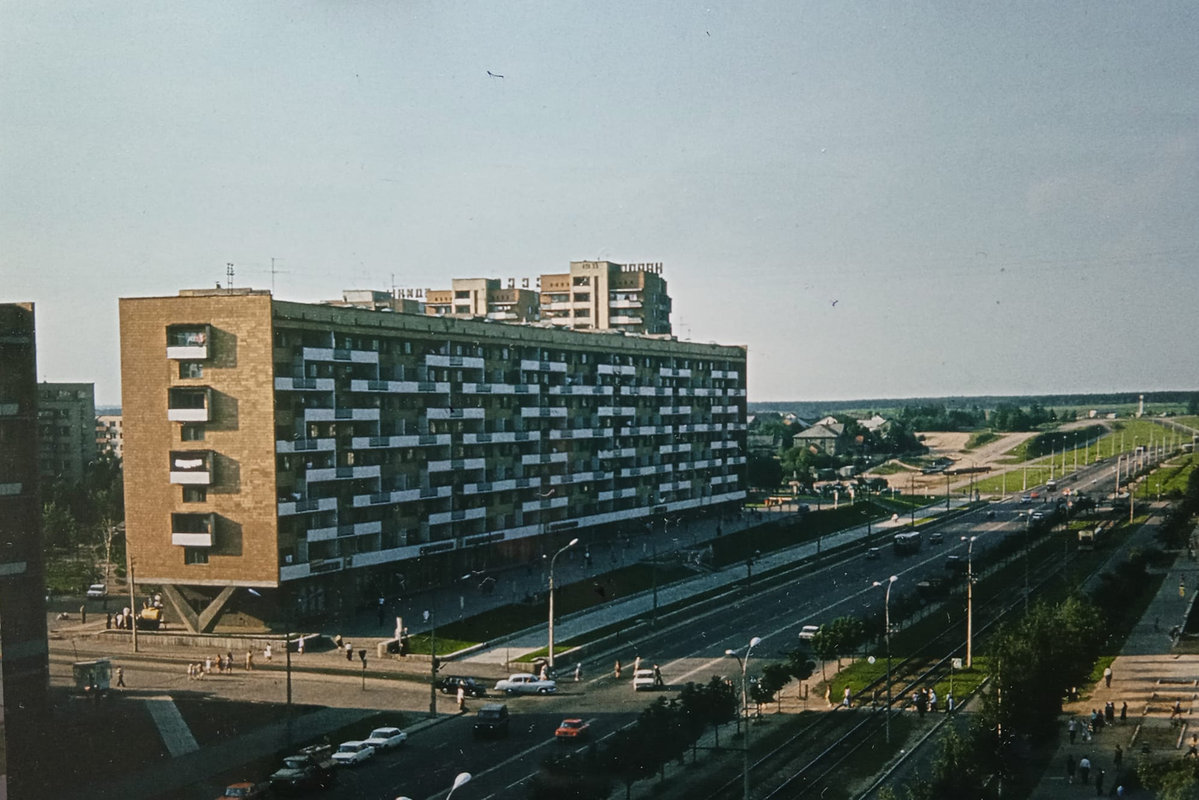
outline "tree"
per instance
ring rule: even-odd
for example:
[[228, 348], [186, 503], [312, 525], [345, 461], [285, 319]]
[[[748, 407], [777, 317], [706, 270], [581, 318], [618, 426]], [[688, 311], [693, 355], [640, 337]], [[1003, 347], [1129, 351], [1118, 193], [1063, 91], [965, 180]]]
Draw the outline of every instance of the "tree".
[[718, 676], [713, 676], [708, 684], [687, 683], [679, 696], [680, 706], [686, 729], [694, 731], [696, 737], [702, 728], [711, 724], [715, 734], [717, 748], [719, 745], [719, 726], [736, 718], [738, 711], [739, 699], [731, 683]]
[[782, 480], [783, 472], [780, 462], [772, 456], [765, 456], [750, 454], [747, 463], [747, 482], [753, 487], [769, 490], [777, 489]]
[[762, 669], [762, 675], [753, 685], [750, 694], [760, 710], [762, 704], [776, 701], [776, 696], [790, 681], [792, 677], [792, 671], [789, 664], [775, 662], [764, 665]]

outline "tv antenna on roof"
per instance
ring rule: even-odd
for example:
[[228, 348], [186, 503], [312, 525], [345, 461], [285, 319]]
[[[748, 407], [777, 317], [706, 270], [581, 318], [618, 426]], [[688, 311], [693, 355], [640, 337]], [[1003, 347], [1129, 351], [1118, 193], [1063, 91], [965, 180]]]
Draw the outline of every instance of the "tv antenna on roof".
[[233, 262], [227, 262], [226, 267], [226, 290], [231, 289], [233, 285], [234, 273], [234, 266]]

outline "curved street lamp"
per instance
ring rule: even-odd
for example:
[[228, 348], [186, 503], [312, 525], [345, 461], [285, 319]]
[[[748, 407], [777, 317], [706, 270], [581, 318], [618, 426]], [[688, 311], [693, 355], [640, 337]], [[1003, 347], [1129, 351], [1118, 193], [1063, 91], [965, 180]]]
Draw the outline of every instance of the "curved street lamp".
[[[898, 579], [897, 575], [892, 575], [885, 583], [886, 588], [884, 597], [886, 654], [887, 660], [887, 701], [885, 723], [885, 742], [890, 745], [890, 718], [892, 703], [891, 670], [891, 627], [889, 617], [889, 598], [892, 586]], [[884, 582], [874, 581], [872, 586], [876, 587], [883, 586]]]
[[578, 543], [579, 539], [574, 538], [555, 553], [550, 562], [548, 577], [549, 605], [548, 624], [548, 666], [552, 671], [554, 664], [554, 568], [557, 557], [563, 552]]
[[[446, 800], [448, 800], [455, 790], [470, 781], [472, 777], [471, 773], [463, 772], [457, 775], [449, 791], [446, 796]], [[411, 798], [404, 796], [399, 796], [394, 799], [397, 800], [411, 800]]]
[[750, 796], [749, 781], [749, 760], [750, 732], [747, 699], [747, 671], [750, 653], [753, 648], [761, 642], [761, 637], [752, 637], [745, 649], [744, 659], [734, 650], [726, 648], [725, 655], [734, 657], [738, 662], [741, 673], [741, 689], [742, 711], [745, 718], [745, 734], [743, 754], [743, 800], [749, 800]]

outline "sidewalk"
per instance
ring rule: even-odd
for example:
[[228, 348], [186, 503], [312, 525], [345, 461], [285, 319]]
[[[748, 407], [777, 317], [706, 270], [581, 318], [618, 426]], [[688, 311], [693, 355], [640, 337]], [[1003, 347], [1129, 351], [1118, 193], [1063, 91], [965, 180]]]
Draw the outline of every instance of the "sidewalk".
[[[1183, 551], [1166, 572], [1162, 585], [1141, 619], [1130, 632], [1119, 654], [1111, 664], [1112, 676], [1110, 688], [1102, 679], [1074, 702], [1065, 705], [1061, 719], [1063, 731], [1071, 717], [1078, 722], [1079, 732], [1074, 746], [1064, 734], [1037, 787], [1029, 794], [1029, 800], [1053, 800], [1073, 796], [1088, 796], [1095, 793], [1095, 780], [1099, 770], [1105, 771], [1103, 795], [1111, 793], [1123, 777], [1134, 771], [1139, 757], [1181, 757], [1187, 750], [1181, 743], [1195, 731], [1199, 710], [1196, 700], [1199, 655], [1179, 653], [1168, 631], [1175, 625], [1182, 626], [1196, 595], [1196, 564]], [[1155, 503], [1153, 515], [1112, 556], [1112, 561], [1123, 558], [1130, 549], [1151, 544], [1165, 504]], [[1115, 704], [1116, 722], [1112, 727], [1105, 727], [1089, 742], [1083, 733], [1093, 708], [1101, 714], [1107, 701]], [[1088, 785], [1082, 786], [1077, 774], [1072, 785], [1066, 779], [1065, 764], [1068, 754], [1076, 761], [1087, 755], [1092, 764]], [[1173, 701], [1180, 700], [1183, 709], [1182, 726], [1170, 722]], [[1124, 750], [1120, 768], [1114, 764], [1117, 744]], [[1127, 702], [1127, 721], [1121, 724], [1120, 709]], [[1179, 580], [1188, 588], [1180, 598]]]

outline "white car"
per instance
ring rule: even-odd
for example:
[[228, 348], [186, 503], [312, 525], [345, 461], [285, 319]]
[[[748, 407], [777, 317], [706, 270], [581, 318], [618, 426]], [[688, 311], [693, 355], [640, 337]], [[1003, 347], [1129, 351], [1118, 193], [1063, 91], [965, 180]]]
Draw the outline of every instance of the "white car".
[[107, 593], [106, 586], [107, 585], [100, 583], [90, 585], [86, 592], [86, 597], [95, 599], [105, 597]]
[[334, 762], [341, 766], [351, 766], [360, 764], [375, 755], [375, 748], [365, 741], [348, 741], [341, 744], [331, 757]]
[[815, 625], [804, 625], [799, 634], [799, 639], [805, 641], [809, 641], [813, 639], [819, 631], [819, 626]]
[[642, 668], [635, 671], [633, 677], [633, 687], [635, 691], [648, 691], [656, 688], [656, 680], [654, 670]]
[[394, 748], [399, 746], [405, 742], [407, 738], [407, 734], [401, 729], [394, 727], [382, 727], [372, 730], [365, 742], [377, 750], [385, 750]]
[[518, 673], [501, 680], [495, 684], [494, 690], [510, 695], [519, 694], [536, 694], [543, 695], [555, 693], [557, 688], [555, 680], [542, 680], [533, 674], [525, 673]]

